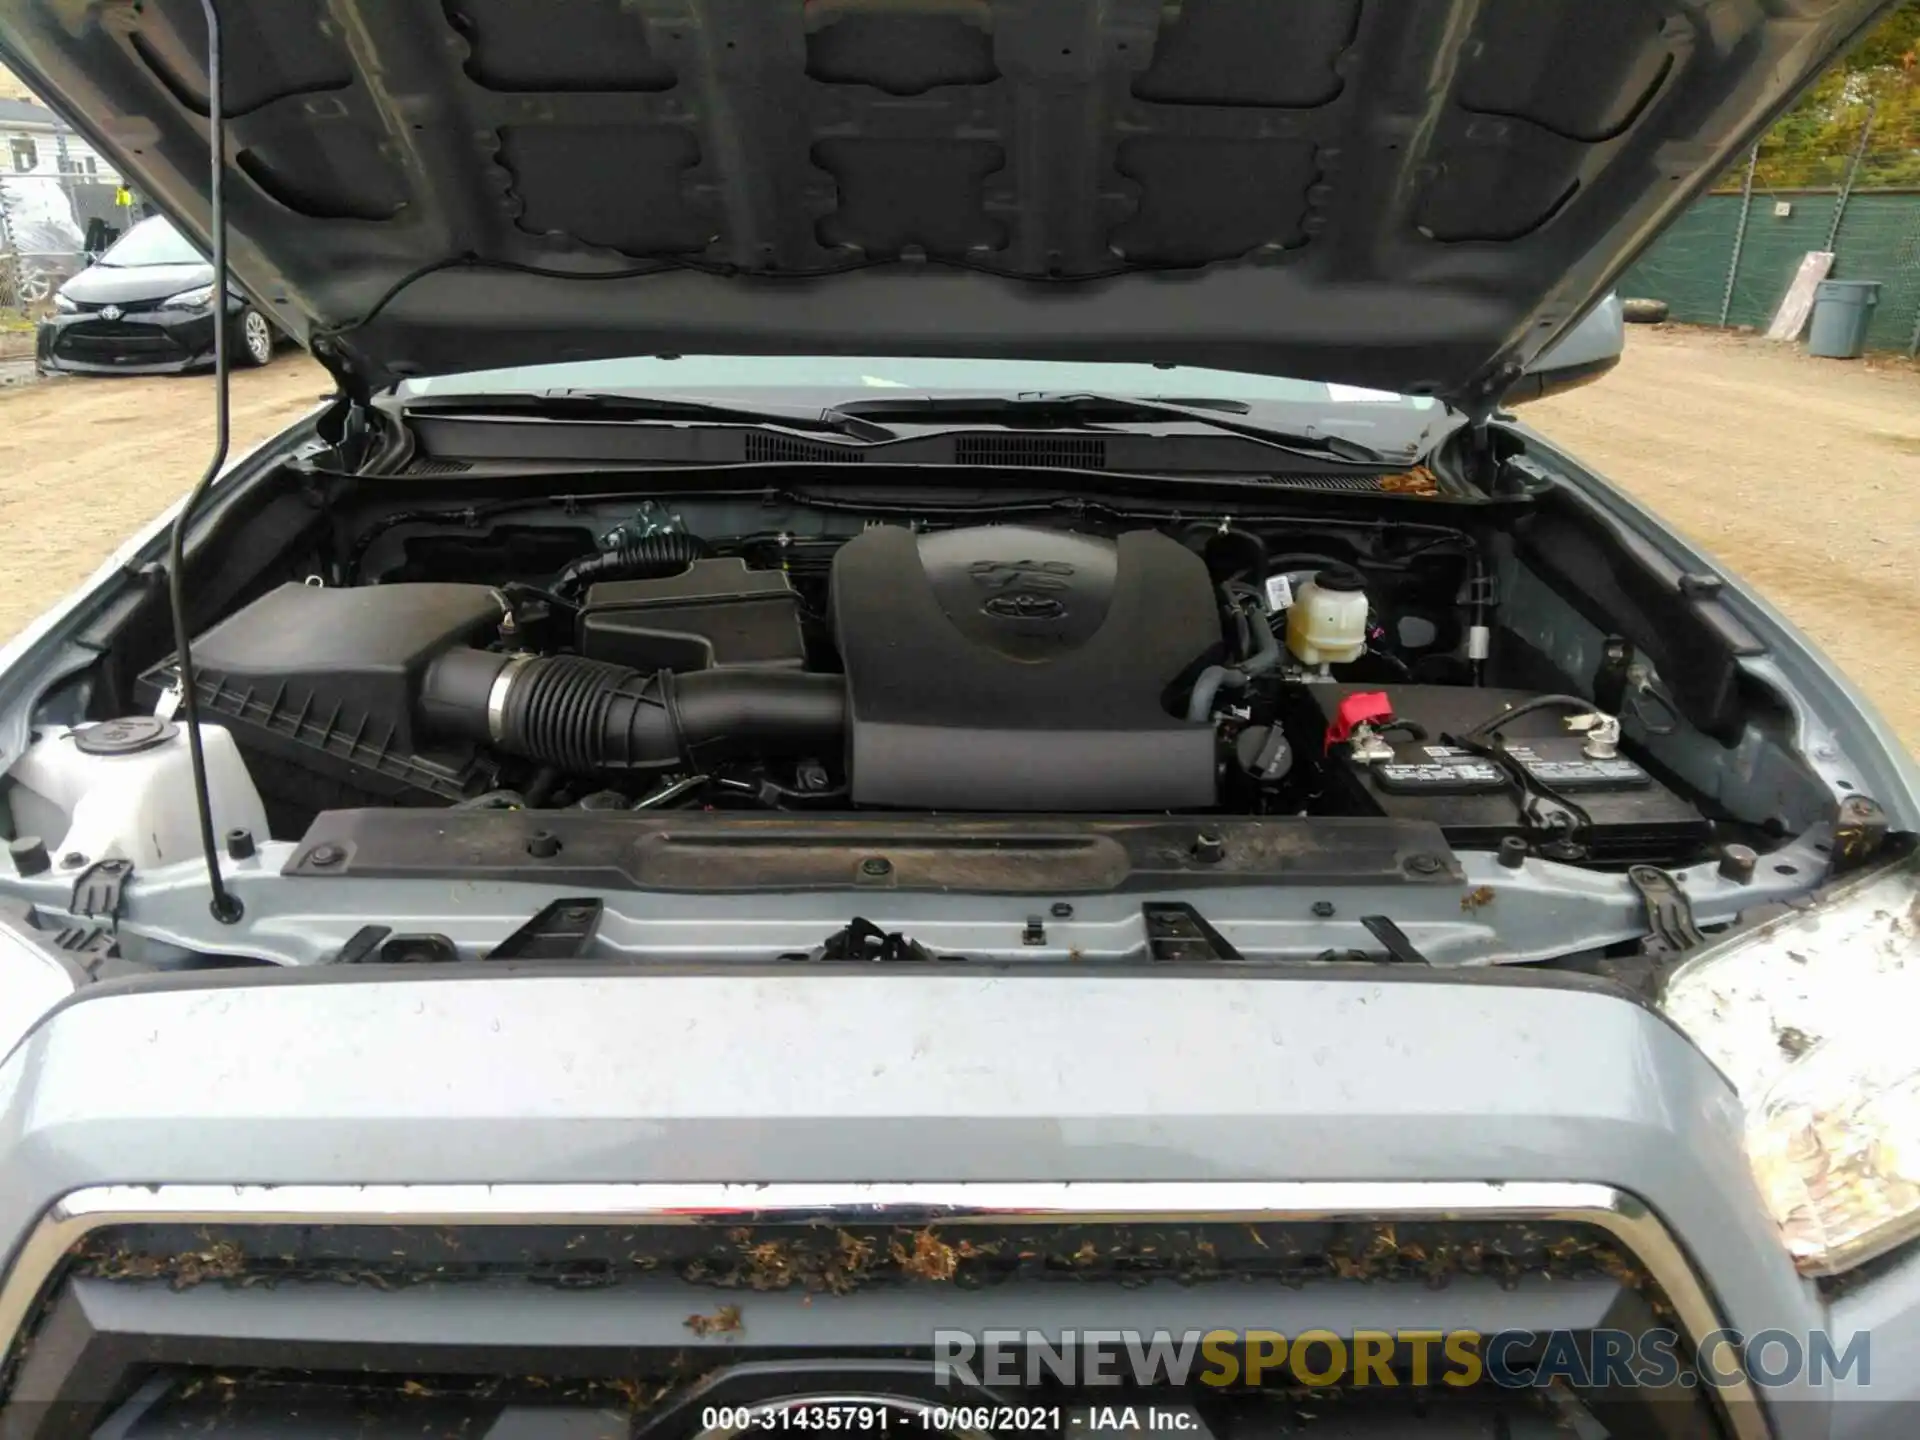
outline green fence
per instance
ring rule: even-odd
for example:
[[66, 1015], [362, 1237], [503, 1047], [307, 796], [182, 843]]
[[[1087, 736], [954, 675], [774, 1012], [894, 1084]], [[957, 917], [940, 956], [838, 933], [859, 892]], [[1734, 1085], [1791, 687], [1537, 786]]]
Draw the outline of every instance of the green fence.
[[1641, 258], [1620, 282], [1622, 296], [1665, 299], [1677, 321], [1766, 329], [1806, 253], [1833, 251], [1832, 278], [1879, 281], [1882, 287], [1867, 339], [1869, 349], [1914, 353], [1920, 346], [1920, 108], [1913, 102], [1917, 92], [1903, 71], [1896, 84], [1829, 84], [1782, 120]]
[[[1838, 190], [1708, 195], [1694, 205], [1630, 270], [1619, 287], [1622, 295], [1666, 300], [1676, 321], [1766, 328], [1805, 253], [1826, 249], [1841, 200]], [[1854, 193], [1847, 197], [1834, 244], [1833, 278], [1879, 280], [1883, 286], [1868, 338], [1869, 348], [1913, 353], [1920, 330], [1920, 192]]]

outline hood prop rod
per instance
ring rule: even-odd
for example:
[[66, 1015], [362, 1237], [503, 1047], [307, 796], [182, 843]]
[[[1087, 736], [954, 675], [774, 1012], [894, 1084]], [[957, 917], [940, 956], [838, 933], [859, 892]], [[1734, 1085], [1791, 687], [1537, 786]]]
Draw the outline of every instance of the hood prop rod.
[[200, 836], [209, 878], [211, 914], [223, 924], [237, 923], [245, 912], [242, 903], [226, 884], [220, 866], [200, 723], [200, 704], [193, 667], [184, 571], [185, 538], [194, 512], [224, 467], [230, 444], [230, 363], [227, 315], [227, 235], [224, 202], [224, 131], [222, 37], [214, 0], [201, 0], [206, 23], [210, 178], [209, 196], [215, 317], [214, 338], [215, 439], [213, 452], [203, 473], [178, 510], [171, 531], [167, 571], [170, 609], [175, 638], [181, 702], [185, 715]]

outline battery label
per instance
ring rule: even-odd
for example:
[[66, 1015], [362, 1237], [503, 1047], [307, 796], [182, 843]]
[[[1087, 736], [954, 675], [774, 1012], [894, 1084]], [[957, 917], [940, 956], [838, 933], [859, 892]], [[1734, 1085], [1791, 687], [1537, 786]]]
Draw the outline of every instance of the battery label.
[[1645, 788], [1651, 785], [1651, 777], [1635, 763], [1624, 758], [1594, 759], [1583, 756], [1565, 759], [1549, 759], [1527, 745], [1508, 745], [1508, 753], [1532, 775], [1547, 785], [1560, 789], [1616, 790]]
[[1497, 765], [1479, 758], [1459, 753], [1435, 754], [1449, 747], [1425, 747], [1430, 758], [1424, 761], [1397, 761], [1377, 764], [1370, 770], [1381, 790], [1399, 793], [1472, 793], [1498, 791], [1507, 787], [1507, 777]]

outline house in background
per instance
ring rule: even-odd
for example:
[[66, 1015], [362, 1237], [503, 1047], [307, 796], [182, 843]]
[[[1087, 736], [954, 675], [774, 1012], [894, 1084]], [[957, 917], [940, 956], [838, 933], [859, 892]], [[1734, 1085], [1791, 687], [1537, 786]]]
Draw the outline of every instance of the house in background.
[[6, 260], [2, 300], [11, 304], [43, 300], [53, 287], [85, 265], [86, 252], [95, 252], [135, 218], [135, 210], [119, 205], [121, 177], [84, 139], [48, 108], [21, 92], [17, 79], [6, 73], [0, 85], [0, 256]]
[[50, 109], [29, 98], [0, 98], [0, 183], [6, 186], [11, 197], [35, 185], [49, 185], [71, 197], [77, 223], [84, 229], [87, 221], [97, 217], [115, 224], [124, 223], [126, 216], [114, 216], [114, 197], [120, 186], [120, 176], [85, 139], [62, 122]]
[[8, 174], [71, 174], [80, 179], [117, 184], [119, 176], [98, 156], [87, 141], [64, 124], [51, 110], [30, 99], [0, 98], [0, 143], [6, 150], [0, 161]]

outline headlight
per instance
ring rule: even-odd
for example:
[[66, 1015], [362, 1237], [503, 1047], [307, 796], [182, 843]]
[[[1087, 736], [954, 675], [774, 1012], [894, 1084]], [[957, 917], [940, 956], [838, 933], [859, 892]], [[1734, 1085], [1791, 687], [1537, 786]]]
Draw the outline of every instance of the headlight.
[[53, 303], [56, 311], [66, 313], [73, 313], [78, 311], [79, 307], [64, 291], [56, 291]]
[[1819, 906], [1773, 919], [1682, 964], [1670, 979], [1661, 1007], [1734, 1082], [1746, 1110], [1746, 1147], [1756, 1178], [1797, 1268], [1810, 1275], [1831, 1275], [1885, 1253], [1920, 1234], [1920, 1045], [1914, 1038], [1915, 1017], [1920, 1015], [1920, 871], [1910, 859], [1847, 880]]
[[166, 299], [163, 303], [163, 308], [192, 310], [206, 308], [212, 303], [214, 288], [212, 283], [196, 288], [178, 293]]

